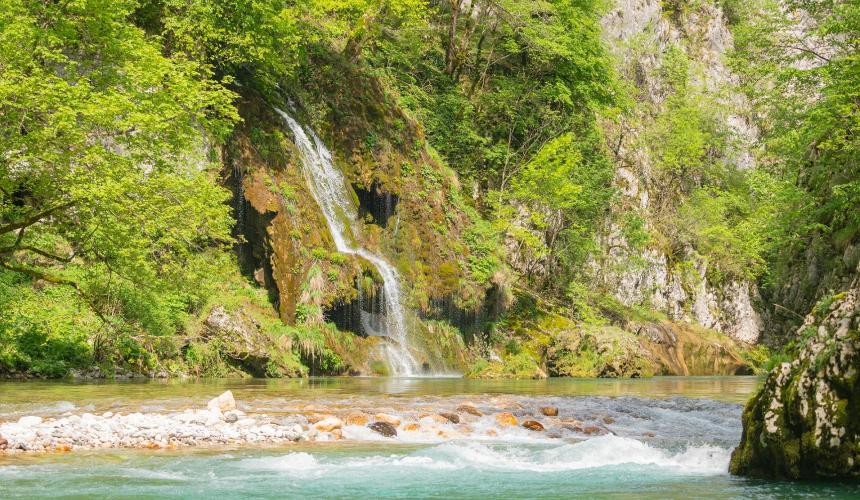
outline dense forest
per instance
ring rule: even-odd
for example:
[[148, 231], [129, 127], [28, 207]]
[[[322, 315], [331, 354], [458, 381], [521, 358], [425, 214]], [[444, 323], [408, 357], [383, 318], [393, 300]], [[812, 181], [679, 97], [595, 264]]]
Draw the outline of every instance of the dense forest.
[[[790, 358], [799, 343], [793, 332], [814, 307], [827, 308], [851, 281], [860, 258], [860, 173], [857, 161], [860, 11], [854, 2], [833, 0], [676, 1], [526, 0], [119, 0], [0, 0], [0, 373], [10, 376], [230, 375], [296, 376], [311, 373], [387, 373], [372, 353], [379, 340], [354, 327], [350, 318], [378, 293], [380, 278], [362, 260], [337, 253], [306, 185], [293, 140], [272, 109], [287, 108], [319, 133], [352, 184], [366, 227], [364, 243], [389, 257], [401, 274], [426, 365], [443, 366], [478, 377], [613, 376], [759, 371]], [[625, 17], [632, 5], [652, 16], [637, 24]]]

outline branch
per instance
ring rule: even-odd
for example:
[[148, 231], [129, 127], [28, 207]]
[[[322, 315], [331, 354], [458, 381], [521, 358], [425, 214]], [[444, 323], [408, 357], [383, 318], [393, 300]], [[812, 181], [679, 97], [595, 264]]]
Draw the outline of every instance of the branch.
[[0, 234], [4, 234], [15, 230], [25, 228], [34, 224], [44, 218], [60, 210], [71, 207], [75, 202], [69, 202], [64, 204], [48, 209], [33, 215], [21, 221], [8, 224], [4, 226], [0, 226]]
[[79, 290], [77, 282], [59, 276], [53, 275], [33, 267], [17, 265], [2, 261], [0, 261], [0, 267], [4, 268], [11, 271], [20, 273], [55, 284], [60, 284], [70, 286], [77, 290]]

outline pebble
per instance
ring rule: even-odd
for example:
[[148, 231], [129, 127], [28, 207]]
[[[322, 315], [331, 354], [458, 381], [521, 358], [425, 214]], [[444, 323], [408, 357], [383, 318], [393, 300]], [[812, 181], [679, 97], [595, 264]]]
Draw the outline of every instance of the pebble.
[[271, 419], [263, 415], [239, 418], [245, 414], [235, 409], [224, 414], [216, 404], [209, 409], [190, 409], [173, 414], [143, 413], [132, 413], [125, 415], [108, 412], [98, 415], [89, 413], [65, 416], [54, 419], [43, 419], [37, 416], [23, 416], [16, 422], [0, 422], [0, 449], [7, 453], [15, 451], [42, 451], [63, 452], [81, 449], [110, 448], [161, 448], [177, 446], [236, 444], [265, 441], [276, 443], [311, 439], [317, 432], [303, 429], [299, 424], [288, 427], [270, 423]]

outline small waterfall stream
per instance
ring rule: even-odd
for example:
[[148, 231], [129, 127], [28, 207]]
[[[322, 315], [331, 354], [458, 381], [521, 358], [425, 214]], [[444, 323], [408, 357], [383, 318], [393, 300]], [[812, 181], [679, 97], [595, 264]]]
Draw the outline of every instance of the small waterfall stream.
[[397, 272], [385, 259], [361, 247], [354, 245], [352, 235], [358, 234], [361, 228], [356, 207], [352, 203], [353, 198], [344, 176], [332, 163], [332, 154], [312, 130], [305, 130], [299, 123], [283, 110], [275, 108], [276, 112], [281, 116], [292, 131], [304, 165], [303, 171], [316, 200], [322, 210], [338, 250], [343, 253], [360, 256], [374, 265], [383, 279], [384, 321], [385, 333], [389, 340], [384, 346], [384, 352], [393, 375], [404, 376], [420, 374], [419, 364], [410, 352], [407, 339], [406, 319], [401, 301], [400, 282]]

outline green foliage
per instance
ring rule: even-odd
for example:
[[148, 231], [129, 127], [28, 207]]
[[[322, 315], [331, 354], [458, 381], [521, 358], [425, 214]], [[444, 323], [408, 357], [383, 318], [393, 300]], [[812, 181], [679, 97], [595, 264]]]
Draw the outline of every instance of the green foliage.
[[[0, 267], [28, 276], [35, 282], [69, 286], [78, 297], [57, 299], [65, 304], [84, 304], [98, 316], [97, 324], [64, 333], [76, 343], [88, 337], [96, 360], [128, 363], [147, 369], [153, 360], [141, 353], [174, 349], [160, 337], [175, 333], [185, 313], [200, 304], [213, 259], [206, 252], [220, 253], [230, 239], [229, 194], [215, 183], [206, 144], [224, 137], [237, 119], [232, 93], [213, 80], [209, 67], [193, 59], [166, 56], [163, 45], [132, 23], [138, 2], [124, 1], [93, 4], [89, 2], [39, 3], [4, 0], [0, 9], [0, 110], [0, 133], [6, 153], [0, 172]], [[38, 330], [53, 338], [52, 328], [40, 327], [38, 317], [29, 317], [33, 324], [16, 328]], [[8, 297], [1, 307], [7, 311], [23, 305], [23, 297]]]
[[289, 71], [295, 63], [294, 55], [301, 40], [295, 11], [285, 6], [283, 2], [271, 0], [242, 0], [227, 2], [214, 2], [207, 0], [167, 0], [162, 2], [146, 2], [140, 7], [149, 11], [152, 17], [155, 10], [161, 7], [160, 17], [161, 29], [175, 50], [181, 50], [194, 59], [206, 61], [214, 66], [218, 75], [225, 76], [250, 72], [256, 83], [273, 83]]
[[[759, 117], [763, 143], [761, 165], [777, 183], [765, 193], [785, 200], [774, 212], [783, 232], [766, 256], [769, 274], [764, 282], [763, 295], [802, 311], [812, 306], [825, 284], [819, 281], [829, 275], [843, 276], [853, 272], [856, 264], [842, 259], [845, 248], [860, 242], [860, 167], [858, 163], [860, 122], [857, 117], [860, 100], [860, 65], [855, 42], [860, 32], [860, 14], [854, 1], [794, 0], [782, 3], [772, 0], [758, 0], [735, 4], [739, 21], [734, 28], [737, 49], [732, 59], [734, 69], [743, 77], [744, 87]], [[814, 276], [797, 263], [810, 259], [814, 254], [817, 271]], [[790, 299], [785, 299], [786, 283], [791, 283]], [[788, 321], [796, 322], [799, 318], [793, 314]], [[798, 29], [798, 18], [805, 19]]]

